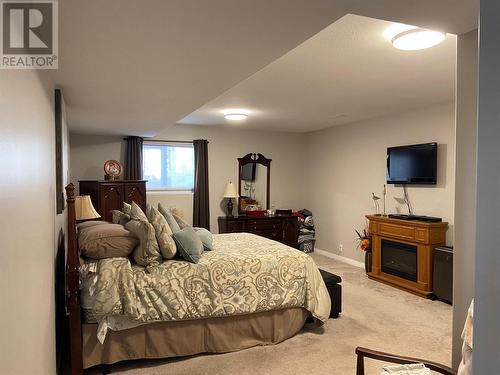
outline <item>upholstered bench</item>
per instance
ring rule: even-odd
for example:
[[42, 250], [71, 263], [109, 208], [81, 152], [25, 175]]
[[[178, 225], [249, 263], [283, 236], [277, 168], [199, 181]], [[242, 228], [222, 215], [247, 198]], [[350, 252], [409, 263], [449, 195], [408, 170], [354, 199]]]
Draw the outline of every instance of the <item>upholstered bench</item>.
[[341, 284], [342, 280], [340, 276], [331, 273], [324, 270], [320, 269], [320, 272], [322, 276], [330, 296], [331, 301], [331, 305], [330, 318], [338, 318], [340, 311], [341, 313], [342, 301], [342, 288]]

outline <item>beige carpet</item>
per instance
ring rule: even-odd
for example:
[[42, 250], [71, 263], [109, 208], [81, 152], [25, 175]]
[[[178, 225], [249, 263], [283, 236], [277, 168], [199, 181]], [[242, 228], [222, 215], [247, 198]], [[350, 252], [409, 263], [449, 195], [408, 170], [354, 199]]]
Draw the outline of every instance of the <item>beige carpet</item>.
[[[306, 374], [355, 375], [355, 347], [359, 346], [433, 360], [448, 365], [451, 359], [451, 333], [452, 311], [450, 306], [438, 301], [427, 300], [368, 279], [363, 270], [314, 253], [313, 258], [321, 268], [335, 273], [343, 277], [343, 315], [338, 319], [330, 319], [321, 329], [309, 324], [298, 335], [278, 345], [252, 348], [234, 353], [202, 355], [186, 358], [169, 360], [137, 361], [118, 364], [111, 367], [112, 374], [142, 375], [173, 374], [205, 374], [218, 375], [225, 374], [238, 375], [277, 374], [281, 375]], [[380, 374], [380, 363], [370, 361], [367, 366], [368, 374]]]

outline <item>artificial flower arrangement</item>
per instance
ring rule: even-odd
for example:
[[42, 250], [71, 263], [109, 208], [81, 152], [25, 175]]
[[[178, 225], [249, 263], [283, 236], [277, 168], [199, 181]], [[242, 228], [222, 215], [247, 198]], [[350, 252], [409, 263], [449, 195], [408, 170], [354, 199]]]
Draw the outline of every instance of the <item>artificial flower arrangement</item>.
[[371, 239], [366, 229], [364, 229], [362, 235], [358, 230], [354, 230], [358, 236], [358, 246], [361, 250], [366, 251], [371, 251]]

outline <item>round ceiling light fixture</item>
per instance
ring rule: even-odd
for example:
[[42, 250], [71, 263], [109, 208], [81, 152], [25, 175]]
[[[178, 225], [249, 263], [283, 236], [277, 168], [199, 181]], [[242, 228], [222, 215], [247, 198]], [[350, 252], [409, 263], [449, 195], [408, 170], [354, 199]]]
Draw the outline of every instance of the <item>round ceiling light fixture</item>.
[[250, 111], [243, 109], [229, 109], [221, 111], [223, 114], [225, 119], [232, 121], [241, 121], [247, 119], [248, 115], [249, 115]]
[[437, 45], [444, 41], [446, 34], [442, 32], [424, 29], [422, 28], [411, 28], [411, 29], [400, 32], [392, 37], [391, 41], [394, 47], [401, 50], [419, 50], [429, 48]]

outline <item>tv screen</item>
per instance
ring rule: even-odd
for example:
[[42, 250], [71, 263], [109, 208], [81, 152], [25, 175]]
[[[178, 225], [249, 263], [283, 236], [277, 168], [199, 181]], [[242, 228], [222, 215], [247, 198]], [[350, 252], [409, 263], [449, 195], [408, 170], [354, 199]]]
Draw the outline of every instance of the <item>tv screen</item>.
[[437, 184], [437, 143], [427, 143], [414, 145], [391, 147], [387, 149], [387, 184]]
[[247, 181], [253, 181], [255, 180], [256, 170], [256, 164], [254, 163], [250, 163], [243, 165], [241, 168], [241, 179]]

